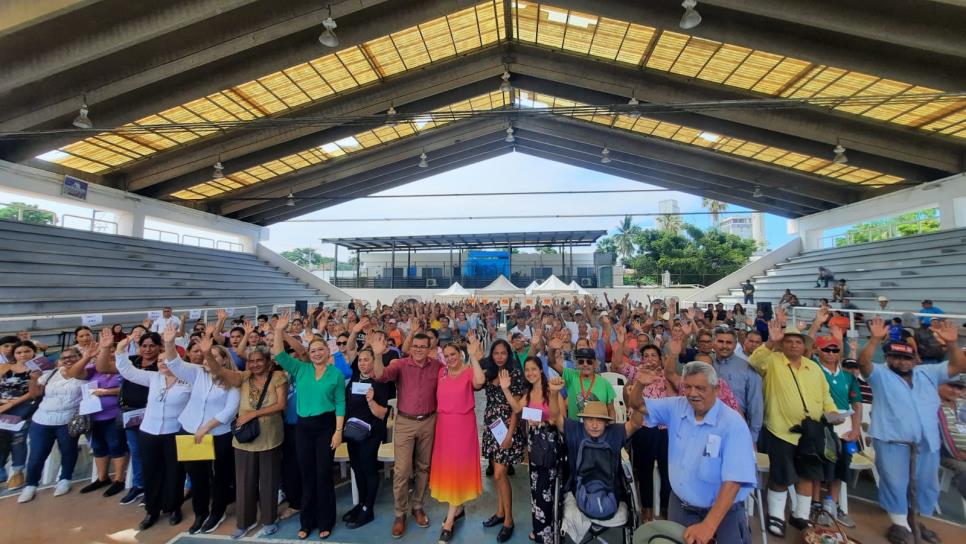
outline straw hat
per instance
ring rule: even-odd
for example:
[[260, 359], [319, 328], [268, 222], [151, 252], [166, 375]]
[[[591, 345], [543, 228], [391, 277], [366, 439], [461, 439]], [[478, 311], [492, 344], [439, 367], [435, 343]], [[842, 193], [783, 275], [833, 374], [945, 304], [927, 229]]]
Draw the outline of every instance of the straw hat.
[[607, 406], [605, 403], [598, 401], [588, 401], [584, 404], [584, 408], [582, 412], [578, 414], [578, 418], [591, 418], [602, 419], [612, 421], [613, 419], [608, 413]]

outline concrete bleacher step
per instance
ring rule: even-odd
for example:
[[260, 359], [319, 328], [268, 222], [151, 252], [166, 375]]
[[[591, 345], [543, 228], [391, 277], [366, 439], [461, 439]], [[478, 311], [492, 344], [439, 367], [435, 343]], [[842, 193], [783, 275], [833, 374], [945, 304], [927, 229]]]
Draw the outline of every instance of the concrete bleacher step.
[[[3, 287], [38, 287], [43, 286], [58, 287], [68, 285], [78, 288], [110, 286], [119, 287], [145, 287], [143, 276], [128, 272], [122, 275], [120, 270], [111, 272], [108, 278], [102, 273], [80, 274], [75, 267], [61, 272], [51, 272], [41, 271], [30, 273], [11, 274], [3, 280]], [[241, 289], [254, 289], [267, 290], [283, 288], [296, 288], [305, 287], [305, 284], [292, 277], [281, 277], [267, 281], [263, 278], [243, 276], [203, 274], [196, 274], [189, 277], [159, 274], [151, 280], [151, 287], [179, 287], [195, 289], [213, 288], [229, 282]]]
[[796, 259], [775, 265], [777, 269], [800, 270], [811, 270], [817, 272], [818, 266], [825, 266], [836, 273], [836, 268], [849, 267], [866, 268], [884, 266], [891, 262], [899, 261], [913, 265], [914, 261], [926, 259], [931, 260], [954, 262], [959, 258], [966, 256], [966, 245], [951, 252], [940, 253], [939, 248], [923, 249], [908, 249], [904, 251], [879, 254], [854, 255], [838, 258], [830, 258], [822, 259], [811, 262]]
[[33, 256], [35, 262], [43, 262], [68, 265], [80, 262], [114, 262], [123, 261], [134, 267], [149, 264], [156, 268], [167, 267], [176, 268], [184, 265], [218, 267], [242, 271], [263, 271], [270, 267], [266, 264], [255, 260], [225, 262], [214, 258], [172, 256], [157, 252], [116, 252], [58, 245], [33, 244], [10, 248], [0, 241], [0, 251], [10, 256], [5, 256], [5, 260], [15, 260], [28, 254]]
[[[949, 260], [958, 262], [931, 263], [921, 264], [932, 259], [924, 259], [916, 260], [914, 265], [903, 265], [906, 261], [889, 261], [885, 266], [873, 267], [874, 263], [867, 263], [861, 266], [841, 268], [834, 270], [835, 275], [849, 281], [860, 279], [887, 279], [895, 277], [897, 268], [902, 276], [936, 277], [960, 274], [966, 264], [966, 256], [961, 256], [955, 259]], [[813, 285], [818, 272], [814, 268], [800, 269], [774, 268], [767, 271], [765, 275], [754, 276], [752, 281], [766, 283], [777, 281], [811, 281]]]
[[[127, 298], [142, 298], [145, 293], [145, 287], [121, 287], [106, 285], [99, 286], [43, 287], [18, 287], [12, 288], [0, 287], [0, 303], [10, 301], [46, 301], [76, 298], [95, 300], [102, 299], [107, 300]], [[212, 284], [200, 289], [177, 287], [162, 287], [152, 284], [149, 289], [152, 296], [161, 298], [176, 297], [219, 297], [230, 296], [255, 297], [278, 296], [288, 298], [307, 292], [304, 288], [290, 286], [261, 286], [242, 289], [230, 284]]]
[[[900, 289], [912, 291], [919, 289], [953, 289], [962, 288], [964, 284], [962, 277], [956, 276], [932, 276], [928, 277], [914, 276], [900, 276], [894, 274], [891, 279], [859, 280], [848, 278], [847, 286], [849, 291], [855, 296], [875, 296], [889, 290]], [[815, 288], [814, 281], [763, 282], [756, 285], [756, 296], [781, 296], [785, 289], [789, 289], [798, 296], [820, 296], [831, 297], [832, 289], [823, 287]], [[741, 289], [737, 287], [730, 290], [734, 295], [741, 294]]]
[[[155, 263], [139, 263], [135, 267], [132, 262], [122, 260], [114, 261], [99, 260], [95, 262], [76, 263], [69, 266], [59, 266], [55, 263], [6, 261], [4, 253], [0, 252], [0, 273], [20, 274], [25, 275], [63, 270], [78, 276], [98, 276], [108, 278], [119, 276], [142, 277], [149, 272], [151, 277], [163, 277], [189, 279], [207, 279], [211, 281], [271, 281], [280, 277], [289, 277], [277, 269], [254, 271], [227, 269], [215, 266], [204, 266], [182, 265], [171, 268], [158, 267]], [[38, 261], [45, 260], [38, 257]]]

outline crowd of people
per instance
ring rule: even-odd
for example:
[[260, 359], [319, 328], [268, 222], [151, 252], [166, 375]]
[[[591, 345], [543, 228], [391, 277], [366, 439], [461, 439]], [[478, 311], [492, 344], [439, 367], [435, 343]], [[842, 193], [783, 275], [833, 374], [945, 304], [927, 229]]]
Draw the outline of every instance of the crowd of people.
[[[911, 449], [917, 454], [916, 501], [923, 515], [937, 507], [939, 466], [954, 471], [961, 494], [966, 480], [965, 356], [958, 344], [958, 327], [940, 314], [921, 323], [868, 320], [864, 347], [824, 305], [811, 323], [793, 323], [780, 305], [771, 320], [740, 307], [681, 308], [657, 299], [648, 305], [603, 297], [512, 307], [476, 302], [351, 305], [232, 321], [220, 311], [214, 324], [177, 317], [166, 307], [161, 317], [124, 331], [120, 324], [97, 332], [78, 326], [73, 345], [49, 356], [54, 368], [38, 366], [42, 350], [27, 338], [0, 337], [0, 467], [11, 461], [5, 484], [25, 503], [36, 497], [44, 464], [56, 443], [62, 460], [53, 496], [69, 493], [82, 435], [90, 442], [97, 476], [78, 492], [120, 496], [122, 505], [142, 501], [146, 511], [138, 529], [147, 531], [164, 516], [172, 526], [182, 523], [182, 504], [190, 494], [192, 534], [217, 530], [234, 502], [235, 539], [261, 525], [260, 536], [276, 533], [280, 519], [298, 516], [298, 539], [332, 536], [339, 513], [347, 531], [372, 523], [380, 485], [378, 451], [389, 439], [394, 444], [392, 538], [405, 536], [408, 522], [428, 528], [427, 497], [448, 506], [438, 541], [454, 540], [469, 503], [483, 494], [483, 477], [493, 477], [494, 511], [481, 523], [505, 543], [522, 521], [535, 542], [551, 542], [558, 529], [578, 543], [594, 527], [622, 527], [635, 516], [645, 523], [662, 516], [683, 526], [686, 543], [750, 542], [744, 502], [757, 485], [756, 451], [768, 456], [767, 531], [784, 537], [787, 523], [800, 530], [831, 524], [856, 525], [837, 501], [854, 452], [874, 447], [881, 505], [890, 518], [889, 542], [912, 542], [906, 493]], [[335, 491], [334, 458], [344, 442], [358, 490], [358, 504], [340, 504]], [[529, 469], [530, 497], [531, 520], [514, 519], [511, 477], [521, 465]], [[625, 447], [639, 487], [640, 511], [634, 513], [619, 470]], [[210, 445], [214, 455], [189, 461], [179, 452], [189, 444]], [[925, 525], [916, 527], [926, 542], [940, 541]], [[863, 429], [863, 410], [871, 410], [871, 427]], [[482, 427], [478, 427], [476, 403], [482, 401]], [[881, 348], [886, 364], [871, 362]], [[797, 497], [786, 515], [790, 488]]]

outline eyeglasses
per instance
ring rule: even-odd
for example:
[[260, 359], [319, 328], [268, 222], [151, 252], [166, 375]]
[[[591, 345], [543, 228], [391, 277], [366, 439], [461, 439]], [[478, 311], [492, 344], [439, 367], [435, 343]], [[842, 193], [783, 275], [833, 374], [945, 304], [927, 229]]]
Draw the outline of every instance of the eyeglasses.
[[822, 351], [828, 353], [839, 353], [841, 349], [837, 348], [822, 348], [821, 352]]
[[596, 361], [592, 359], [578, 359], [576, 362], [577, 365], [593, 365]]
[[336, 345], [339, 346], [343, 346], [347, 345], [347, 342], [345, 341], [341, 342], [336, 342]]

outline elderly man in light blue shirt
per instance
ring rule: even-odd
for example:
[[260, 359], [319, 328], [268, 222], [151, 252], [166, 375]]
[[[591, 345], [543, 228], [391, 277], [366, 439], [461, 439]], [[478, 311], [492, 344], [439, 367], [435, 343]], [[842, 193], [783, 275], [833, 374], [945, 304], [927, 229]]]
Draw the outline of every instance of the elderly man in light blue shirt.
[[731, 388], [744, 414], [745, 420], [749, 427], [753, 442], [757, 442], [758, 436], [763, 423], [764, 405], [762, 380], [760, 374], [751, 368], [747, 360], [735, 353], [737, 342], [737, 334], [732, 330], [720, 330], [715, 332], [713, 344], [713, 351], [715, 363], [715, 369], [720, 377], [724, 379]]
[[[936, 331], [948, 347], [949, 361], [936, 364], [917, 364], [915, 348], [903, 341], [886, 343], [886, 365], [872, 363], [874, 353], [881, 342], [889, 337], [889, 328], [881, 318], [869, 321], [870, 339], [860, 354], [858, 360], [861, 373], [870, 383], [875, 399], [870, 430], [876, 454], [875, 461], [879, 476], [879, 502], [889, 515], [892, 522], [887, 534], [890, 542], [912, 542], [912, 530], [907, 521], [910, 454], [911, 447], [917, 449], [915, 476], [916, 500], [920, 515], [929, 516], [936, 509], [939, 493], [938, 474], [941, 443], [939, 432], [940, 400], [937, 387], [966, 370], [966, 357], [957, 345], [958, 333], [957, 326], [947, 321], [937, 326]], [[919, 531], [924, 542], [939, 542], [938, 535], [920, 523]]]
[[[714, 367], [702, 362], [690, 362], [682, 370], [681, 389], [683, 396], [658, 399], [646, 399], [643, 411], [647, 426], [667, 425], [669, 440], [669, 472], [672, 490], [668, 518], [686, 527], [684, 537], [687, 544], [704, 544], [712, 542], [751, 544], [743, 501], [757, 484], [756, 459], [749, 429], [742, 416], [717, 399], [718, 378]], [[642, 368], [635, 379], [646, 386], [656, 378], [654, 372]]]

